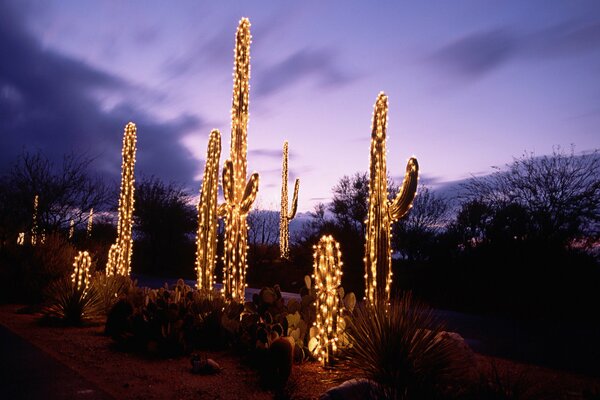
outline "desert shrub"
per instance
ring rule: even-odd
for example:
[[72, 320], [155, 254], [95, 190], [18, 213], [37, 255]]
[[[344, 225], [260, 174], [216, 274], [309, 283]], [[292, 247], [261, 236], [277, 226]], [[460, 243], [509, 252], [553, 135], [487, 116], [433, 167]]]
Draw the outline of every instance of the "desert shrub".
[[63, 278], [52, 283], [48, 289], [48, 304], [44, 309], [44, 313], [46, 317], [52, 320], [57, 320], [68, 325], [79, 325], [98, 316], [102, 313], [102, 302], [98, 292], [93, 286], [86, 289], [84, 288], [78, 289], [72, 282], [70, 278]]
[[434, 315], [431, 309], [416, 300], [407, 292], [398, 297], [393, 298], [389, 305], [382, 302], [374, 305], [363, 304], [356, 309], [354, 318], [350, 319], [348, 336], [351, 346], [347, 351], [350, 365], [361, 371], [363, 377], [375, 382], [376, 398], [395, 399], [436, 399], [443, 391], [443, 381], [451, 376], [450, 364], [457, 357], [452, 346], [439, 338], [444, 326]]
[[50, 285], [71, 273], [73, 260], [76, 254], [76, 250], [73, 245], [68, 242], [58, 234], [48, 234], [44, 243], [38, 243], [35, 247], [28, 243], [22, 246], [15, 243], [0, 248], [0, 277], [3, 282], [10, 282], [0, 294], [0, 301], [9, 302], [18, 302], [30, 304], [37, 304], [42, 302], [45, 294]]
[[126, 294], [133, 290], [135, 285], [128, 276], [116, 275], [108, 276], [103, 272], [97, 272], [92, 279], [92, 285], [98, 293], [101, 303], [101, 309], [104, 314], [108, 314], [109, 312], [121, 297], [121, 296]]
[[227, 305], [220, 295], [214, 292], [194, 290], [180, 280], [173, 289], [163, 288], [158, 289], [138, 288], [133, 287], [116, 302], [107, 315], [105, 333], [113, 338], [123, 349], [160, 357], [171, 357], [187, 354], [196, 349], [217, 348], [223, 346], [225, 338], [222, 326], [222, 317], [227, 309]]

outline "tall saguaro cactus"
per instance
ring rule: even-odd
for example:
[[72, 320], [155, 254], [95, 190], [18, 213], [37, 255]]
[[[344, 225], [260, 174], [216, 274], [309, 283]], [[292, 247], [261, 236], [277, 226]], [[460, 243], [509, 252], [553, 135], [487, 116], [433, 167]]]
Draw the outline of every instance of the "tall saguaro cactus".
[[132, 229], [134, 205], [134, 170], [136, 158], [136, 153], [137, 131], [134, 123], [130, 122], [125, 127], [122, 152], [122, 161], [121, 190], [119, 200], [119, 208], [117, 234], [116, 248], [111, 247], [109, 254], [109, 259], [107, 265], [107, 275], [114, 273], [125, 276], [129, 276], [131, 269], [131, 260], [133, 240], [132, 239]]
[[250, 24], [248, 18], [241, 18], [236, 34], [233, 96], [231, 115], [232, 119], [230, 153], [230, 158], [225, 163], [223, 171], [223, 189], [225, 202], [220, 209], [220, 213], [225, 219], [225, 238], [223, 284], [223, 291], [226, 297], [239, 301], [244, 301], [245, 287], [247, 244], [247, 234], [248, 228], [246, 218], [258, 192], [259, 176], [256, 172], [246, 182], [247, 164], [247, 136], [249, 93], [250, 63], [250, 45], [251, 41]]
[[313, 278], [315, 279], [316, 301], [316, 321], [314, 324], [317, 329], [317, 346], [316, 350], [319, 359], [325, 366], [331, 364], [334, 354], [337, 350], [337, 342], [340, 331], [340, 327], [338, 323], [338, 318], [340, 311], [338, 289], [341, 284], [342, 272], [341, 252], [339, 249], [339, 245], [330, 234], [329, 236], [323, 236], [314, 248], [314, 269]]
[[289, 223], [295, 216], [297, 208], [299, 184], [299, 179], [295, 179], [294, 191], [292, 201], [291, 209], [288, 213], [288, 142], [285, 140], [283, 147], [282, 181], [281, 201], [280, 222], [280, 257], [283, 259], [289, 259]]
[[214, 282], [213, 276], [216, 263], [217, 251], [217, 225], [218, 221], [217, 208], [218, 183], [219, 179], [219, 161], [221, 150], [221, 139], [219, 130], [213, 130], [210, 134], [204, 171], [200, 198], [198, 209], [198, 228], [196, 240], [196, 256], [197, 288], [212, 290]]
[[39, 200], [39, 196], [37, 193], [34, 198], [34, 205], [32, 221], [31, 238], [31, 242], [32, 246], [37, 244], [38, 234], [38, 216]]
[[416, 193], [418, 177], [418, 164], [416, 158], [409, 158], [403, 183], [395, 199], [388, 200], [386, 156], [386, 135], [388, 106], [387, 97], [382, 91], [378, 96], [374, 110], [372, 125], [370, 157], [370, 173], [368, 215], [366, 230], [365, 257], [365, 297], [374, 305], [378, 299], [389, 301], [392, 277], [390, 236], [391, 224], [404, 216], [409, 209]]

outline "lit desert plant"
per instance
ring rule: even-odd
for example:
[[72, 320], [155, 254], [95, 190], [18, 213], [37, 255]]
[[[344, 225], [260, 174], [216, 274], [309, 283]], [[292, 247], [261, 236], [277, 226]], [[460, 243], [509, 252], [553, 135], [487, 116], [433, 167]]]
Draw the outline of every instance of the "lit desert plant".
[[354, 317], [350, 321], [348, 335], [351, 345], [348, 354], [350, 364], [362, 372], [363, 377], [372, 381], [375, 398], [396, 399], [434, 399], [439, 391], [440, 385], [451, 373], [450, 365], [456, 354], [452, 346], [447, 342], [440, 339], [440, 334], [443, 330], [443, 323], [435, 317], [431, 309], [414, 299], [410, 293], [405, 293], [399, 297], [392, 299], [388, 306], [384, 299], [378, 299], [378, 303], [365, 302], [356, 309]]

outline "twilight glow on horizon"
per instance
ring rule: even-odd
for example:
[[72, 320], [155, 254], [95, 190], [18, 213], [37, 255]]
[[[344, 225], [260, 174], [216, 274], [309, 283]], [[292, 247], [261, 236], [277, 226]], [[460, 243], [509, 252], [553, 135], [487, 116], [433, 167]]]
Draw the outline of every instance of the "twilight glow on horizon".
[[248, 174], [260, 172], [258, 207], [279, 210], [283, 141], [289, 141], [289, 181], [301, 178], [298, 211], [310, 211], [315, 203], [331, 199], [331, 189], [342, 176], [368, 170], [372, 108], [380, 90], [389, 96], [387, 169], [399, 184], [409, 156], [417, 156], [423, 183], [435, 186], [490, 172], [493, 165], [501, 166], [527, 151], [548, 155], [556, 145], [582, 152], [600, 148], [600, 3], [596, 1], [430, 1], [419, 4], [398, 1], [210, 2], [188, 1], [15, 1], [0, 2], [0, 134], [4, 142], [0, 150], [0, 173], [4, 173], [24, 148], [31, 151], [39, 149], [57, 161], [68, 151], [85, 152], [93, 157], [96, 170], [117, 182], [120, 175], [123, 126], [132, 120], [138, 127], [136, 178], [153, 175], [185, 184], [195, 195], [199, 191], [209, 135], [215, 127], [222, 135], [221, 167], [229, 155], [234, 37], [239, 18], [248, 17], [252, 25], [251, 67], [248, 139]]

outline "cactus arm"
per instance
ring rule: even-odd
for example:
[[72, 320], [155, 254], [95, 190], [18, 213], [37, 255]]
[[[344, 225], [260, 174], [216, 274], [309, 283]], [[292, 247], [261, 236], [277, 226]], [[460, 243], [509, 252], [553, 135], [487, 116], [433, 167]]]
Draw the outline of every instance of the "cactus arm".
[[416, 193], [418, 180], [418, 172], [419, 166], [416, 158], [412, 157], [408, 162], [403, 183], [396, 197], [391, 203], [389, 209], [390, 217], [392, 221], [396, 221], [403, 217], [409, 210]]
[[218, 217], [222, 218], [226, 216], [227, 215], [228, 205], [227, 203], [223, 203], [218, 206], [217, 213]]
[[300, 180], [296, 179], [294, 188], [294, 192], [292, 202], [291, 209], [288, 216], [288, 220], [292, 220], [295, 216], [297, 211], [298, 197], [299, 186]]
[[258, 192], [259, 182], [259, 173], [253, 173], [247, 183], [242, 200], [240, 206], [240, 210], [243, 214], [247, 214], [251, 207], [254, 202]]
[[234, 166], [232, 161], [228, 159], [225, 163], [223, 170], [223, 192], [225, 200], [227, 204], [231, 204], [235, 202], [234, 197], [235, 196], [234, 189], [235, 188], [234, 183]]

